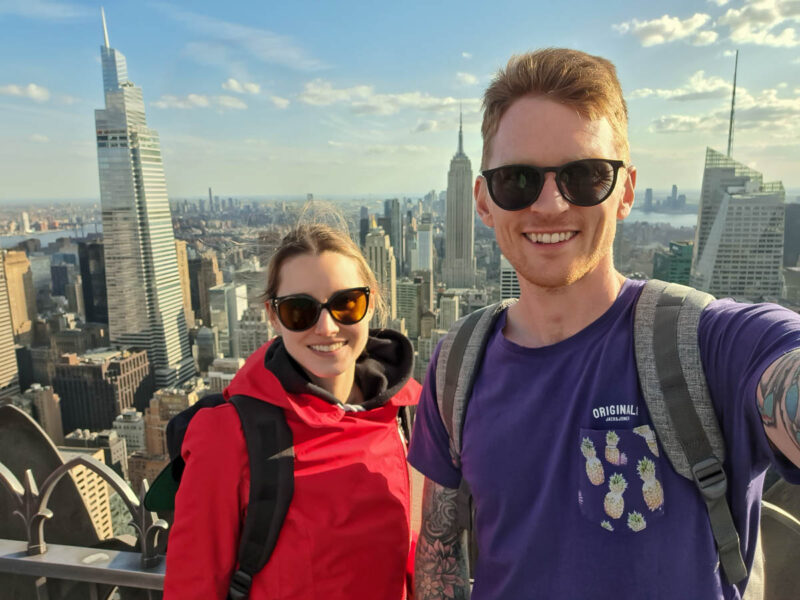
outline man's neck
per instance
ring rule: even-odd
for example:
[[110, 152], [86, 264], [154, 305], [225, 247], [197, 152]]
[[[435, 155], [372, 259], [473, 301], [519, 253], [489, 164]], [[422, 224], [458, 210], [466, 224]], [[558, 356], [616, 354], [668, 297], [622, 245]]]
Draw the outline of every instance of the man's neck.
[[625, 278], [618, 272], [612, 268], [605, 272], [593, 272], [574, 283], [560, 288], [542, 288], [520, 279], [520, 289], [521, 293], [519, 301], [509, 309], [503, 334], [509, 340], [523, 347], [542, 347], [557, 343], [574, 335], [589, 325], [601, 316], [611, 307], [618, 295]]

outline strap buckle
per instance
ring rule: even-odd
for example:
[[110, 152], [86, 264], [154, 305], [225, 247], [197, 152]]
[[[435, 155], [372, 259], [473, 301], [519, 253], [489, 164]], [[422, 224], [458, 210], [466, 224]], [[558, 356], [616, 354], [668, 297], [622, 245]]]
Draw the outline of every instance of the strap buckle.
[[726, 475], [721, 463], [714, 455], [699, 462], [691, 467], [692, 472], [696, 483], [704, 498], [711, 500], [717, 500], [725, 495], [727, 488], [727, 480]]
[[249, 592], [252, 582], [252, 577], [241, 569], [238, 569], [233, 575], [230, 582], [228, 596], [230, 600], [245, 600], [248, 598]]

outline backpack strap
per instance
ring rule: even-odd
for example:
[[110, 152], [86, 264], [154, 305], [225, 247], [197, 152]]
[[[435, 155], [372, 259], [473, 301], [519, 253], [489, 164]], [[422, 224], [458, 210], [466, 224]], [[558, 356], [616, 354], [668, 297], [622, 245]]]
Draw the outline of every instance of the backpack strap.
[[[518, 300], [509, 299], [478, 310], [457, 321], [443, 340], [436, 366], [436, 380], [437, 402], [441, 419], [447, 430], [450, 442], [450, 455], [454, 466], [461, 468], [461, 438], [467, 407], [475, 380], [479, 371], [489, 337], [497, 320], [506, 309]], [[464, 537], [467, 550], [468, 569], [471, 574], [477, 559], [478, 548], [474, 533], [474, 509], [470, 487], [466, 479], [462, 476], [456, 499], [456, 518], [459, 528], [469, 533]]]
[[239, 568], [232, 576], [228, 594], [229, 600], [243, 600], [248, 597], [253, 576], [266, 565], [275, 546], [293, 495], [294, 485], [294, 457], [292, 433], [281, 408], [260, 400], [246, 396], [234, 396], [229, 399], [239, 414], [247, 447], [250, 470], [250, 487], [248, 504], [240, 539], [238, 554]]
[[504, 310], [516, 302], [516, 299], [509, 299], [478, 310], [457, 321], [443, 340], [436, 367], [436, 379], [437, 403], [442, 421], [449, 435], [451, 460], [458, 469], [461, 465], [461, 437], [467, 405], [485, 351], [486, 343], [495, 323]]
[[650, 279], [645, 286], [637, 303], [634, 324], [635, 350], [641, 388], [660, 442], [674, 469], [684, 477], [694, 481], [707, 507], [711, 527], [719, 554], [721, 567], [729, 583], [734, 584], [748, 576], [741, 554], [739, 538], [726, 497], [727, 479], [723, 466], [725, 452], [723, 439], [705, 380], [697, 338], [697, 329], [701, 312], [714, 297], [685, 286]]

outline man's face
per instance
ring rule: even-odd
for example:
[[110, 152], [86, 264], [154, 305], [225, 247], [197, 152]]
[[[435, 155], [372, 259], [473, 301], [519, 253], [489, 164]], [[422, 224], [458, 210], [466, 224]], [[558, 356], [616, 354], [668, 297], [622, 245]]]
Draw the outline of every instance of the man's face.
[[[589, 207], [576, 206], [568, 202], [560, 195], [553, 173], [548, 173], [540, 196], [530, 207], [517, 211], [507, 211], [498, 207], [490, 197], [485, 179], [478, 176], [474, 190], [478, 215], [486, 225], [493, 228], [501, 250], [520, 276], [535, 286], [546, 288], [556, 288], [570, 285], [585, 277], [598, 276], [613, 269], [612, 250], [616, 221], [627, 216], [634, 201], [635, 170], [622, 168], [619, 172], [614, 190], [602, 204]], [[614, 143], [613, 132], [606, 118], [592, 121], [583, 118], [573, 109], [542, 97], [529, 96], [516, 100], [503, 115], [491, 146], [488, 168], [517, 164], [551, 167], [586, 158], [621, 159]], [[545, 243], [548, 237], [561, 240], [555, 243]]]

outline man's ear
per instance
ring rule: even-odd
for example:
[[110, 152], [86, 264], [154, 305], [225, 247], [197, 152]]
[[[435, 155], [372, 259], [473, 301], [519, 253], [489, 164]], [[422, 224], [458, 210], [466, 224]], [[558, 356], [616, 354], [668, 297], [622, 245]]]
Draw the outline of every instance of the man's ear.
[[488, 206], [492, 201], [489, 194], [486, 180], [483, 176], [479, 175], [475, 181], [473, 193], [475, 202], [476, 210], [483, 223], [490, 228], [494, 227], [493, 217]]
[[630, 166], [625, 169], [624, 193], [617, 210], [617, 220], [623, 220], [628, 216], [634, 203], [636, 178], [637, 172], [635, 166]]

